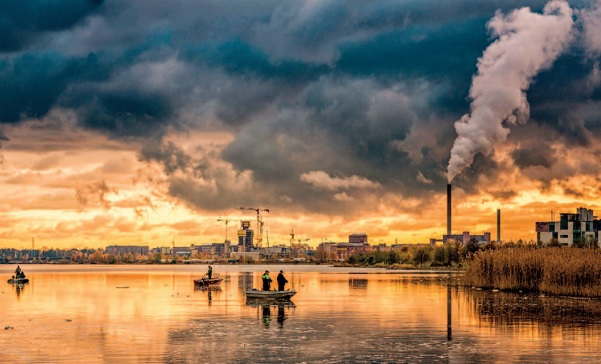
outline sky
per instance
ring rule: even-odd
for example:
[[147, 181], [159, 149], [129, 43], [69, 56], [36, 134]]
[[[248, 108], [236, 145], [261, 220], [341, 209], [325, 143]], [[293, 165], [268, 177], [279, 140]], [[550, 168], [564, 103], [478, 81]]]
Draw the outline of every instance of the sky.
[[472, 0], [253, 0], [173, 1], [5, 0], [0, 3], [0, 189], [0, 247], [35, 248], [100, 248], [111, 245], [185, 246], [235, 239], [240, 220], [254, 220], [258, 208], [264, 221], [263, 245], [288, 244], [293, 229], [295, 241], [315, 246], [324, 241], [346, 241], [351, 233], [367, 232], [370, 244], [425, 243], [446, 233], [446, 183], [453, 183], [453, 232], [496, 233], [496, 210], [502, 209], [502, 240], [536, 239], [535, 224], [583, 206], [601, 213], [601, 0], [562, 1]]

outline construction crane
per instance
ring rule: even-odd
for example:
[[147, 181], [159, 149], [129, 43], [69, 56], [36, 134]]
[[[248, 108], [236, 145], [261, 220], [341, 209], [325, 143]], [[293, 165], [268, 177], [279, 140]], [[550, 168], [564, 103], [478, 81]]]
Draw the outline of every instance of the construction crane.
[[228, 223], [232, 220], [230, 220], [226, 218], [222, 218], [220, 217], [216, 220], [221, 222], [221, 221], [225, 222], [225, 242], [227, 242], [228, 241], [227, 236], [227, 229]]
[[257, 228], [259, 232], [258, 236], [256, 238], [256, 246], [257, 248], [261, 247], [262, 243], [262, 239], [263, 227], [264, 223], [261, 217], [261, 212], [265, 212], [269, 213], [270, 211], [269, 209], [265, 208], [257, 208], [243, 207], [239, 207], [240, 210], [251, 210], [256, 212], [257, 226]]
[[290, 240], [290, 246], [291, 254], [295, 256], [299, 255], [298, 254], [298, 250], [300, 250], [302, 242], [308, 241], [311, 239], [309, 238], [301, 239], [297, 239], [298, 243], [299, 244], [294, 244], [295, 238], [295, 234], [293, 229], [292, 228], [290, 235], [291, 239]]

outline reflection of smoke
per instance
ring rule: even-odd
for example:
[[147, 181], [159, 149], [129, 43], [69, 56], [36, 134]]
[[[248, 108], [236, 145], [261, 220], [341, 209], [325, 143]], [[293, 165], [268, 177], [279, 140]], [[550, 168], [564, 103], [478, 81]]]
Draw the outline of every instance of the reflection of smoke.
[[478, 62], [478, 73], [473, 79], [469, 97], [473, 99], [470, 113], [463, 116], [455, 125], [458, 136], [452, 148], [447, 174], [449, 182], [458, 174], [472, 163], [475, 154], [479, 152], [487, 156], [493, 151], [494, 144], [506, 140], [509, 130], [502, 125], [504, 121], [510, 124], [516, 123], [519, 117], [527, 119], [529, 111], [525, 93], [533, 77], [541, 70], [549, 67], [564, 49], [571, 39], [572, 22], [572, 10], [564, 0], [553, 0], [546, 4], [543, 14], [532, 13], [528, 7], [515, 10], [506, 16], [499, 12], [495, 16], [488, 24], [493, 33], [498, 39], [487, 48]]

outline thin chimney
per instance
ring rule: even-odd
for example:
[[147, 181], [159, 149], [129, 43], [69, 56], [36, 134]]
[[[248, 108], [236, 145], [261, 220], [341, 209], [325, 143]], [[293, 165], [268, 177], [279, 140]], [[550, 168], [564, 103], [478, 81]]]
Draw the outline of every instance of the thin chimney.
[[497, 209], [497, 241], [500, 242], [501, 240], [501, 210], [499, 209]]
[[451, 230], [452, 232], [451, 225], [451, 210], [452, 204], [451, 183], [447, 184], [447, 235], [451, 235]]

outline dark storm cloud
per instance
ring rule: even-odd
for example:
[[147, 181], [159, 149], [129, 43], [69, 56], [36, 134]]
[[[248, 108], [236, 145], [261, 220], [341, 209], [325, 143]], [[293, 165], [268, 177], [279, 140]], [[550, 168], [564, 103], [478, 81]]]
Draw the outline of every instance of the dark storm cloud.
[[84, 127], [101, 131], [116, 137], [131, 137], [159, 135], [163, 135], [168, 118], [172, 116], [172, 107], [164, 95], [135, 90], [103, 91], [94, 92], [84, 105], [80, 107], [81, 122]]
[[158, 162], [163, 166], [165, 174], [171, 175], [178, 171], [182, 171], [185, 172], [191, 165], [192, 158], [174, 144], [175, 143], [170, 142], [162, 144], [152, 141], [145, 144], [140, 151], [139, 155], [141, 160]]
[[105, 70], [94, 55], [82, 58], [67, 58], [55, 53], [46, 53], [32, 54], [26, 53], [14, 58], [0, 59], [0, 111], [0, 123], [15, 122], [27, 117], [42, 118], [55, 104], [59, 96], [74, 83], [86, 81], [95, 81], [105, 77]]
[[97, 10], [103, 1], [97, 0], [57, 0], [53, 1], [41, 0], [30, 0], [26, 1], [14, 0], [2, 0], [0, 4], [0, 35], [0, 52], [17, 51], [26, 46], [40, 36], [48, 32], [55, 32], [70, 28]]
[[521, 168], [525, 168], [533, 166], [541, 166], [547, 168], [551, 167], [555, 161], [551, 147], [548, 143], [544, 144], [540, 144], [535, 146], [517, 149], [512, 152], [511, 155], [516, 165]]
[[[98, 6], [100, 2], [60, 1], [3, 2], [0, 6], [0, 29], [7, 29], [0, 46], [0, 123], [16, 123], [28, 118], [44, 118], [54, 106], [75, 111], [80, 126], [117, 138], [147, 138], [139, 159], [163, 164], [164, 172], [171, 177], [171, 194], [204, 208], [219, 208], [249, 194], [227, 187], [228, 175], [210, 163], [216, 156], [197, 151], [186, 151], [161, 139], [170, 130], [225, 128], [236, 135], [220, 156], [241, 176], [250, 171], [254, 184], [263, 191], [252, 198], [276, 202], [291, 199], [302, 208], [331, 211], [347, 206], [349, 200], [363, 191], [338, 191], [338, 200], [333, 200], [332, 191], [321, 190], [299, 179], [305, 172], [322, 171], [332, 178], [360, 177], [379, 183], [383, 191], [422, 196], [446, 183], [444, 173], [455, 134], [452, 123], [469, 110], [468, 92], [478, 58], [491, 41], [486, 25], [498, 9], [505, 12], [525, 4], [517, 0], [434, 0], [350, 2], [345, 0], [319, 2], [269, 0], [261, 1], [111, 1]], [[560, 133], [565, 142], [590, 142], [590, 131], [599, 129], [599, 118], [583, 106], [601, 97], [600, 83], [590, 84], [590, 75], [600, 60], [591, 59], [577, 42], [553, 67], [537, 76], [528, 92], [533, 122]], [[496, 173], [503, 167], [479, 154], [472, 167], [455, 181], [469, 192], [477, 190], [478, 175]], [[527, 147], [512, 154], [518, 167], [526, 168], [534, 163], [545, 166], [554, 159], [542, 149], [532, 154]], [[540, 11], [547, 1], [528, 1], [534, 11]], [[527, 136], [509, 137], [527, 146]], [[585, 7], [586, 2], [577, 2], [571, 6]], [[227, 190], [228, 199], [220, 197]]]

